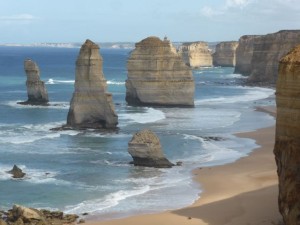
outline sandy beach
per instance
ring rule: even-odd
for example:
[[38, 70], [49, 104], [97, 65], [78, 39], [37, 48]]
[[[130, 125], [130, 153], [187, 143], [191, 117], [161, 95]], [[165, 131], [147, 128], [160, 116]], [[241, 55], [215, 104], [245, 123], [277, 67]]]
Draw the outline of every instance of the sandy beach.
[[[151, 225], [156, 224], [174, 225], [195, 224], [200, 225], [204, 224], [215, 225], [253, 225], [266, 224], [275, 225], [280, 224], [281, 216], [278, 211], [277, 203], [278, 183], [276, 171], [276, 167], [273, 154], [273, 149], [275, 134], [275, 127], [273, 126], [252, 132], [237, 134], [239, 136], [254, 139], [260, 147], [256, 149], [248, 156], [240, 159], [233, 163], [220, 166], [203, 168], [198, 168], [193, 171], [196, 181], [200, 183], [203, 190], [199, 199], [192, 205], [182, 209], [147, 215], [139, 215], [126, 218], [106, 221], [87, 221], [86, 225], [117, 225], [136, 224]], [[274, 115], [275, 111], [275, 107], [265, 107], [257, 109]]]

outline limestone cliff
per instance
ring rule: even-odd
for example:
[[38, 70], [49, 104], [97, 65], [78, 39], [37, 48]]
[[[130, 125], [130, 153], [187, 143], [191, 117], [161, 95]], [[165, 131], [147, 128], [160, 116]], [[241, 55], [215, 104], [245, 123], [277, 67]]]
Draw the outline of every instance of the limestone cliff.
[[300, 142], [300, 62], [300, 45], [299, 45], [280, 60], [279, 67], [279, 72], [276, 89], [277, 118], [276, 121], [276, 140], [274, 150], [275, 157], [278, 169], [277, 170], [279, 178], [279, 208], [284, 220], [284, 225], [291, 225], [300, 224]]
[[27, 90], [28, 100], [24, 102], [19, 102], [19, 104], [38, 105], [47, 105], [48, 101], [49, 101], [48, 96], [47, 90], [43, 81], [40, 80], [40, 71], [38, 66], [35, 62], [30, 59], [26, 59], [24, 62], [24, 68], [26, 73], [27, 79], [26, 84]]
[[208, 47], [208, 44], [205, 42], [192, 42], [190, 43], [183, 43], [179, 48], [178, 53], [183, 59], [185, 63], [189, 66], [193, 68], [200, 67], [208, 67], [212, 66], [212, 54]]
[[163, 41], [156, 37], [149, 37], [135, 44], [135, 48], [132, 52], [127, 62], [128, 78], [126, 81], [126, 100], [129, 105], [147, 105], [170, 106], [185, 106], [190, 107], [194, 106], [194, 91], [195, 89], [194, 82], [191, 70], [185, 65], [180, 56], [173, 51], [169, 41], [165, 40]]
[[256, 35], [245, 35], [241, 37], [240, 37], [238, 46], [236, 50], [236, 63], [234, 73], [239, 74], [241, 74], [247, 76], [251, 74], [251, 62], [253, 54], [254, 42], [254, 40], [258, 37], [260, 36]]
[[115, 112], [111, 94], [107, 93], [107, 84], [102, 69], [102, 58], [99, 53], [99, 46], [89, 40], [87, 40], [82, 46], [78, 57], [76, 63], [75, 90], [73, 94], [67, 119], [67, 126], [75, 128], [115, 128], [118, 123], [118, 117]]
[[236, 41], [231, 41], [227, 42], [222, 42], [216, 45], [215, 53], [213, 55], [213, 65], [215, 66], [230, 67], [234, 67], [236, 63], [236, 49], [238, 46], [238, 42]]
[[264, 82], [275, 83], [277, 79], [278, 69], [278, 65], [280, 58], [286, 54], [294, 47], [300, 43], [300, 30], [284, 30], [276, 33], [264, 35], [255, 38], [254, 43], [253, 54], [251, 62], [251, 69], [252, 67], [251, 73], [249, 79], [250, 82]]
[[161, 146], [159, 138], [150, 130], [145, 129], [134, 134], [133, 138], [131, 140], [128, 144], [128, 151], [134, 160], [133, 163], [136, 166], [141, 166], [161, 168], [168, 168], [174, 166], [164, 155]]

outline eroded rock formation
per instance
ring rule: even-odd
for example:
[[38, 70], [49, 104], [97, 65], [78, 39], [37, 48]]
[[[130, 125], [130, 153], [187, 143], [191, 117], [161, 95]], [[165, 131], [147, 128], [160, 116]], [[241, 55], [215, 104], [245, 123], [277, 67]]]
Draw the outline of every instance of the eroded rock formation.
[[126, 81], [126, 100], [129, 105], [147, 105], [170, 106], [181, 106], [194, 107], [194, 93], [195, 87], [192, 72], [185, 64], [182, 60], [180, 56], [173, 51], [169, 41], [166, 39], [163, 41], [156, 37], [148, 37], [135, 45], [136, 48], [132, 51], [131, 55], [128, 60], [127, 66], [128, 72], [128, 78]]
[[133, 159], [133, 164], [136, 166], [154, 167], [159, 168], [169, 168], [175, 165], [169, 161], [164, 155], [161, 146], [159, 138], [150, 130], [145, 129], [134, 134], [133, 138], [131, 140], [128, 144], [128, 151], [132, 157]]
[[58, 225], [75, 224], [77, 219], [79, 218], [77, 215], [73, 214], [64, 214], [63, 212], [57, 211], [39, 210], [32, 208], [25, 207], [20, 205], [14, 205], [12, 209], [7, 212], [3, 212], [4, 214], [3, 218], [2, 220], [0, 216], [0, 221], [2, 224], [15, 225], [46, 225], [53, 224]]
[[240, 37], [238, 46], [236, 50], [236, 63], [234, 73], [239, 74], [241, 74], [247, 76], [251, 74], [251, 68], [252, 70], [251, 63], [251, 62], [253, 54], [254, 44], [254, 40], [260, 35], [245, 35], [241, 37]]
[[27, 90], [28, 100], [24, 102], [19, 102], [19, 104], [32, 105], [47, 105], [48, 101], [49, 101], [48, 96], [48, 95], [44, 82], [40, 80], [40, 73], [38, 65], [33, 61], [30, 59], [26, 59], [24, 62], [24, 68], [26, 73], [27, 79], [26, 84]]
[[300, 30], [284, 30], [276, 33], [269, 34], [260, 36], [254, 39], [254, 43], [253, 54], [251, 62], [251, 73], [249, 79], [250, 82], [261, 82], [276, 83], [278, 71], [278, 65], [280, 58], [286, 54], [294, 47], [300, 43]]
[[111, 94], [106, 92], [107, 90], [107, 84], [102, 69], [102, 58], [99, 53], [99, 46], [87, 39], [86, 42], [82, 45], [76, 64], [75, 90], [73, 94], [67, 119], [67, 126], [74, 128], [93, 128], [97, 129], [102, 128], [116, 128], [118, 121], [118, 117], [115, 111]]
[[18, 166], [14, 165], [11, 171], [6, 172], [12, 174], [12, 177], [15, 178], [22, 178], [27, 174], [23, 172]]
[[238, 42], [236, 41], [231, 41], [227, 42], [222, 42], [216, 45], [215, 53], [213, 55], [213, 65], [215, 66], [230, 67], [234, 67], [236, 63], [236, 49], [238, 46]]
[[200, 42], [183, 43], [180, 47], [178, 51], [178, 53], [183, 59], [185, 63], [189, 66], [193, 68], [202, 67], [210, 67], [213, 65], [212, 58], [212, 54], [208, 47], [208, 44], [205, 42]]
[[278, 169], [277, 170], [279, 178], [279, 208], [284, 220], [284, 225], [293, 225], [300, 224], [300, 142], [300, 62], [300, 46], [298, 46], [281, 59], [279, 65], [279, 72], [276, 89], [277, 118], [276, 119], [276, 140], [274, 150], [275, 157]]

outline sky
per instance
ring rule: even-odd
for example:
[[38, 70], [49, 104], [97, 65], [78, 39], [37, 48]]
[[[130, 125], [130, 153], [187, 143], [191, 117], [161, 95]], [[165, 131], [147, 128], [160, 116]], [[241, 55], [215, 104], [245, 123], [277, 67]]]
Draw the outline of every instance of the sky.
[[22, 44], [50, 42], [55, 43], [82, 42], [88, 38], [97, 42], [117, 42], [122, 41], [137, 42], [149, 36], [167, 37], [172, 41], [209, 41], [207, 42], [238, 40], [240, 36], [250, 34], [262, 34], [273, 33], [285, 29], [300, 29], [300, 0], [53, 0], [49, 1], [43, 0], [0, 0], [0, 43], [18, 43]]

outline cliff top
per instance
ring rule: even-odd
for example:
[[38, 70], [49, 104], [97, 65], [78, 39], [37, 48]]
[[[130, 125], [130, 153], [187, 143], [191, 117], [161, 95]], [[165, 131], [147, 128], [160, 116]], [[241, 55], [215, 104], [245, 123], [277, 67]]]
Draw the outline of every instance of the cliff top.
[[130, 142], [131, 143], [138, 143], [140, 144], [149, 143], [157, 145], [160, 145], [160, 142], [158, 138], [155, 133], [148, 129], [143, 129], [145, 130], [140, 131], [135, 134]]
[[289, 52], [284, 56], [281, 58], [280, 63], [287, 63], [300, 64], [300, 45], [298, 45]]

